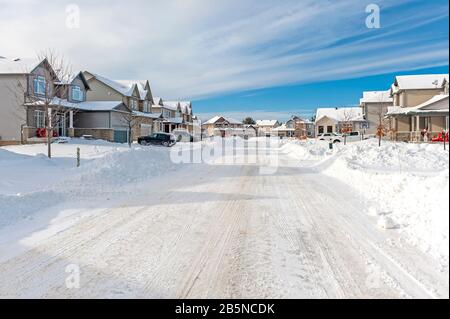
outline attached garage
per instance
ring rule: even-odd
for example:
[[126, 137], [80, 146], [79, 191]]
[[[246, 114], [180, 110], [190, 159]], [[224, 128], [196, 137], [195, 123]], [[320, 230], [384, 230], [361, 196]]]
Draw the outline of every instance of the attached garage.
[[114, 142], [119, 143], [127, 143], [128, 141], [128, 131], [126, 130], [114, 130]]

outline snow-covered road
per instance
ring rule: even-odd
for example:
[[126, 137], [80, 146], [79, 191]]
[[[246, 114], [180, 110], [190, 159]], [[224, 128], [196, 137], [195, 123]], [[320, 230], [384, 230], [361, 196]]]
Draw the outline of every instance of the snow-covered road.
[[[292, 158], [281, 152], [279, 166], [275, 174], [261, 175], [258, 165], [213, 165], [201, 164], [185, 165], [180, 170], [143, 182], [149, 191], [128, 197], [96, 214], [82, 218], [72, 226], [41, 240], [31, 248], [0, 264], [0, 297], [91, 298], [359, 298], [400, 298], [409, 297], [422, 298], [449, 297], [448, 271], [440, 269], [430, 256], [407, 244], [397, 232], [377, 228], [375, 219], [364, 213], [366, 206], [366, 199], [349, 191], [347, 185], [312, 168], [301, 168]], [[67, 265], [76, 265], [80, 270], [80, 288], [71, 289], [66, 287]]]

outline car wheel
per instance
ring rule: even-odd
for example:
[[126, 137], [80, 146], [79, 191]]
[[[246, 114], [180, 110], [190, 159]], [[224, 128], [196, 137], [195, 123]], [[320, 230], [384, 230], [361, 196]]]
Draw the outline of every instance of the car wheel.
[[162, 145], [165, 147], [168, 147], [169, 146], [169, 142], [166, 141], [165, 143], [164, 141]]
[[148, 146], [148, 142], [144, 140], [143, 141], [142, 140], [140, 144], [143, 146]]
[[342, 141], [338, 140], [333, 141], [334, 144], [340, 143]]

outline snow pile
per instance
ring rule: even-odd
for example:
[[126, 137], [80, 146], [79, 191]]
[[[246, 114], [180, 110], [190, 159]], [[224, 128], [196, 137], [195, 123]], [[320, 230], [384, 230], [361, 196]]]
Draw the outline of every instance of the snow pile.
[[[92, 141], [74, 140], [67, 143], [53, 145], [53, 158], [49, 159], [45, 156], [46, 146], [41, 144], [22, 146], [13, 146], [0, 149], [0, 215], [0, 229], [4, 226], [11, 225], [22, 220], [33, 220], [39, 212], [68, 201], [88, 201], [92, 199], [115, 197], [122, 195], [147, 191], [148, 189], [139, 184], [153, 177], [175, 170], [180, 167], [170, 161], [170, 150], [162, 147], [141, 147], [134, 144], [131, 149], [124, 145], [100, 141]], [[81, 167], [76, 168], [76, 151], [79, 146], [81, 150]]]
[[[375, 214], [384, 220], [379, 223], [389, 228], [395, 226], [415, 245], [448, 263], [449, 243], [449, 152], [443, 150], [442, 145], [424, 145], [385, 142], [379, 148], [376, 141], [365, 141], [360, 143], [350, 144], [346, 146], [340, 145], [332, 161], [319, 167], [322, 173], [341, 180], [361, 193], [369, 199], [367, 213]], [[383, 221], [389, 219], [389, 223]]]
[[284, 153], [289, 156], [294, 157], [299, 160], [304, 161], [315, 161], [317, 165], [317, 161], [321, 161], [333, 155], [334, 151], [329, 148], [329, 143], [321, 141], [307, 140], [303, 141], [295, 140], [282, 140], [280, 149], [282, 153]]

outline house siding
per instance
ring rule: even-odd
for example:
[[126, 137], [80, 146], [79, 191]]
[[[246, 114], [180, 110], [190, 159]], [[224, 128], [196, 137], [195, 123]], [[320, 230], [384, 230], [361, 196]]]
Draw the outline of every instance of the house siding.
[[21, 143], [22, 139], [22, 131], [21, 126], [26, 124], [26, 111], [24, 107], [19, 104], [23, 101], [24, 92], [20, 87], [26, 87], [27, 83], [25, 75], [4, 75], [0, 74], [0, 145], [15, 144]]

